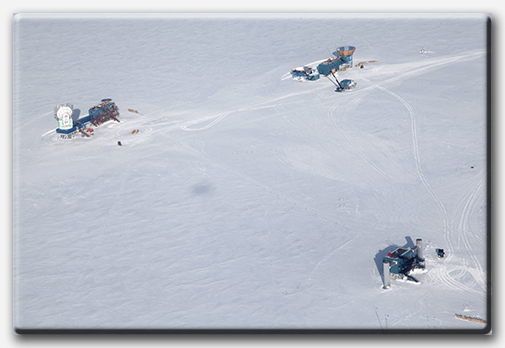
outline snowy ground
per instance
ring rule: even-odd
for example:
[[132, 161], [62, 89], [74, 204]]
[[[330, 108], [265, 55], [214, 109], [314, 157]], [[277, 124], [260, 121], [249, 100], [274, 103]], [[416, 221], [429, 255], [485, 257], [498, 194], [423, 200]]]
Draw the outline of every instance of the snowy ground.
[[[144, 328], [433, 329], [483, 329], [486, 325], [454, 318], [456, 313], [487, 319], [486, 78], [486, 16], [401, 18], [299, 17], [148, 17], [34, 16], [24, 15], [14, 18], [14, 157], [14, 327], [21, 329], [46, 328]], [[285, 77], [292, 68], [325, 58], [340, 45], [356, 45], [355, 62], [374, 59], [380, 62], [340, 73], [340, 78], [353, 78], [358, 88], [338, 94], [328, 79], [301, 83]], [[75, 117], [82, 117], [103, 98], [112, 98], [121, 110], [120, 123], [111, 122], [95, 130], [96, 136], [65, 141], [56, 139], [53, 107], [70, 101], [76, 109]], [[408, 245], [417, 238], [424, 239], [428, 271], [418, 276], [422, 284], [394, 282], [391, 290], [382, 290], [381, 258], [394, 245]], [[437, 260], [435, 248], [444, 248], [448, 257]]]

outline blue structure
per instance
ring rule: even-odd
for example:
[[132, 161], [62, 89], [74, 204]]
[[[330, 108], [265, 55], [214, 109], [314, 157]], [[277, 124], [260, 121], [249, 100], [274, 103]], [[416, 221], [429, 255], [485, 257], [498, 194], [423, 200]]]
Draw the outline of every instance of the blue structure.
[[416, 268], [424, 268], [424, 259], [422, 249], [422, 239], [417, 239], [415, 248], [401, 247], [383, 257], [384, 277], [384, 286], [385, 288], [389, 287], [390, 281], [389, 277], [396, 278], [402, 278], [406, 277], [408, 280], [412, 280], [418, 282], [415, 278], [409, 275], [410, 271]]
[[57, 128], [56, 131], [59, 134], [68, 135], [73, 133], [78, 129], [75, 126], [69, 129], [65, 129]]
[[317, 68], [318, 72], [322, 75], [327, 76], [332, 73], [336, 72], [341, 64], [341, 61], [337, 58], [333, 58], [325, 61], [319, 64]]
[[392, 253], [390, 253], [382, 259], [384, 261], [388, 261], [390, 265], [390, 272], [395, 274], [399, 274], [404, 271], [408, 269], [412, 269], [414, 265], [417, 254], [414, 250], [406, 247], [402, 247], [397, 249]]
[[116, 104], [109, 99], [102, 99], [100, 104], [89, 109], [89, 115], [86, 116], [75, 121], [72, 120], [73, 106], [69, 103], [56, 106], [55, 109], [55, 117], [59, 122], [60, 127], [56, 129], [56, 133], [58, 133], [61, 139], [70, 139], [79, 136], [91, 137], [89, 136], [93, 134], [89, 126], [92, 125], [96, 127], [110, 120], [114, 120], [120, 122], [118, 118], [119, 116], [119, 112]]
[[445, 256], [445, 254], [444, 249], [438, 249], [440, 248], [436, 249], [436, 251], [438, 258], [444, 258]]
[[105, 99], [102, 99], [100, 104], [93, 107], [89, 109], [89, 113], [90, 121], [93, 125], [97, 126], [112, 119], [118, 122], [121, 122], [117, 118], [119, 112], [115, 103], [109, 98]]
[[[292, 70], [291, 74], [294, 79], [301, 81], [305, 80], [310, 81], [314, 81], [319, 79], [321, 75], [329, 79], [336, 87], [336, 92], [341, 92], [356, 87], [356, 83], [352, 80], [344, 80], [340, 83], [335, 75], [336, 71], [343, 71], [353, 66], [353, 55], [356, 49], [354, 46], [342, 46], [337, 48], [335, 52], [333, 52], [334, 57], [326, 60], [317, 65], [317, 69], [307, 66], [302, 66]], [[329, 75], [331, 75], [335, 78], [335, 82], [331, 80]]]
[[357, 84], [354, 80], [346, 79], [341, 81], [340, 80], [340, 85], [341, 85], [343, 89], [350, 89], [355, 88]]
[[343, 46], [338, 48], [334, 53], [335, 57], [327, 60], [318, 65], [317, 69], [320, 74], [326, 76], [334, 73], [339, 70], [343, 70], [346, 68], [353, 66], [353, 55], [357, 47], [351, 46]]

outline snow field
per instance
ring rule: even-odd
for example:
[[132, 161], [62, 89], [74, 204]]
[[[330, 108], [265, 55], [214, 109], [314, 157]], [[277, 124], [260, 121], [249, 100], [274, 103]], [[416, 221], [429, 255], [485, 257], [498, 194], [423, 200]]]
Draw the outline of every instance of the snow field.
[[[29, 21], [26, 17], [15, 25], [14, 161], [15, 327], [24, 328], [354, 328], [385, 330], [386, 317], [388, 329], [482, 329], [484, 324], [454, 319], [458, 311], [486, 318], [486, 251], [485, 74], [484, 19], [409, 22], [348, 20], [336, 36], [320, 36], [333, 30], [335, 20], [241, 20], [181, 19], [135, 20]], [[355, 61], [377, 59], [380, 63], [340, 73], [359, 82], [356, 89], [337, 94], [327, 79], [302, 84], [283, 77], [288, 70], [321, 57], [333, 42], [356, 45]], [[60, 141], [49, 131], [57, 126], [51, 113], [55, 104], [71, 101], [81, 114], [104, 97], [111, 97], [121, 109], [120, 123], [111, 122], [96, 129], [94, 138]], [[392, 244], [403, 245], [407, 236], [424, 239], [428, 271], [418, 276], [422, 284], [394, 282], [391, 290], [384, 291], [377, 256]], [[436, 259], [435, 251], [440, 246], [447, 251], [446, 259]], [[468, 82], [468, 67], [475, 78]], [[44, 42], [37, 33], [43, 27]]]

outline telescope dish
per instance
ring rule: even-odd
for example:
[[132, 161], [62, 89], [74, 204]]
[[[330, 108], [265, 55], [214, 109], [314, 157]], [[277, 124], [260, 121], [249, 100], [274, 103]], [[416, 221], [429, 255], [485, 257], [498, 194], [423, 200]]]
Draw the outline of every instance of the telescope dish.
[[336, 56], [349, 56], [353, 54], [355, 52], [356, 48], [355, 46], [341, 46], [336, 49], [336, 52], [332, 53]]
[[58, 109], [57, 114], [58, 119], [62, 119], [66, 117], [70, 117], [72, 115], [73, 111], [72, 109], [67, 106], [63, 106]]
[[60, 129], [68, 129], [72, 128], [73, 124], [72, 118], [73, 110], [73, 105], [69, 103], [59, 105], [55, 107], [54, 111], [54, 115], [55, 119], [59, 121], [60, 127]]

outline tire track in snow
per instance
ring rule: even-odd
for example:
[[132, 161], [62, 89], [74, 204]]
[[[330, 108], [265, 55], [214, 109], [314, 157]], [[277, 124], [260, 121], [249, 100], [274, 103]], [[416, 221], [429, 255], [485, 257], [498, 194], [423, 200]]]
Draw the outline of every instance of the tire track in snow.
[[[339, 133], [340, 137], [346, 141], [350, 146], [353, 149], [377, 172], [384, 177], [394, 178], [394, 176], [390, 175], [385, 172], [370, 159], [365, 153], [363, 149], [359, 148], [358, 142], [356, 140], [352, 140], [346, 132], [342, 130], [342, 125], [336, 122], [335, 112], [336, 108], [340, 106], [342, 103], [341, 101], [332, 105], [329, 110], [327, 115], [329, 119], [335, 130]], [[360, 94], [358, 101], [364, 96]], [[346, 114], [345, 112], [341, 112], [342, 115]]]
[[[458, 264], [449, 263], [449, 264], [442, 267], [433, 268], [430, 272], [437, 283], [441, 284], [446, 287], [456, 291], [468, 293], [482, 294], [483, 291], [475, 289], [456, 279], [457, 278], [462, 278], [468, 271], [467, 266]], [[444, 260], [444, 262], [448, 262], [450, 260]]]
[[[337, 217], [325, 211], [322, 211], [308, 204], [298, 200], [277, 189], [262, 182], [250, 175], [230, 166], [224, 161], [205, 152], [201, 146], [201, 149], [197, 149], [185, 143], [179, 143], [181, 149], [183, 149], [197, 158], [204, 159], [223, 170], [243, 179], [251, 184], [264, 189], [266, 192], [270, 191], [271, 193], [301, 209], [314, 212], [317, 219], [332, 220], [336, 220]], [[303, 258], [308, 262], [315, 265], [316, 261], [310, 259], [303, 251], [300, 246], [297, 246], [295, 242], [293, 242], [289, 236], [283, 233], [285, 239], [289, 241], [294, 250]]]
[[[213, 126], [230, 114], [231, 113], [223, 113], [225, 114], [220, 114], [216, 116], [206, 117], [199, 119], [190, 121], [185, 124], [181, 126], [181, 129], [187, 131], [199, 131], [207, 129]], [[207, 125], [204, 126], [199, 128], [189, 128], [190, 126], [204, 122], [213, 118], [215, 119]]]
[[[371, 92], [373, 89], [378, 88], [391, 95], [397, 99], [408, 109], [411, 120], [411, 125], [413, 137], [413, 143], [416, 162], [416, 169], [421, 180], [435, 199], [440, 207], [444, 217], [444, 227], [448, 226], [445, 207], [442, 202], [431, 188], [426, 179], [420, 165], [415, 118], [414, 112], [408, 103], [398, 95], [377, 84], [374, 83], [365, 77], [361, 78], [371, 85], [362, 89], [357, 93], [352, 95], [359, 98], [353, 102], [356, 102], [363, 98], [367, 92]], [[404, 68], [392, 70], [397, 75], [383, 82], [391, 82], [424, 72], [424, 71], [446, 65], [459, 60], [475, 59], [481, 56], [485, 52], [479, 51], [456, 56], [441, 58], [435, 58], [427, 62], [426, 61], [418, 62], [416, 67], [412, 69], [412, 63], [410, 63]], [[346, 132], [341, 130], [341, 123], [337, 124], [334, 114], [335, 109], [343, 104], [343, 98], [340, 98], [339, 101], [331, 106], [328, 115], [330, 121], [342, 138], [346, 140], [349, 145], [377, 172], [384, 177], [394, 178], [395, 177], [385, 172], [370, 159], [358, 146], [355, 141], [351, 140]]]
[[[290, 137], [297, 136], [304, 141], [306, 140], [306, 146], [302, 146], [301, 149], [297, 149], [296, 154], [296, 165], [292, 160], [294, 150], [285, 151], [284, 147], [278, 146], [274, 148], [273, 153], [276, 159], [288, 167], [298, 170], [306, 171], [314, 176], [328, 177], [329, 169], [324, 164], [333, 156], [329, 151], [326, 153], [315, 150], [314, 139], [318, 139], [319, 133], [313, 122], [308, 121], [314, 121], [312, 116], [304, 117], [304, 116], [297, 118], [297, 122], [286, 116], [286, 114], [299, 113], [305, 109], [311, 109], [311, 107], [296, 108], [290, 103], [286, 103], [279, 105], [288, 110], [277, 113], [281, 116], [294, 127], [290, 127]], [[295, 129], [300, 127], [299, 121], [307, 126], [303, 128], [304, 132], [300, 135]], [[312, 133], [308, 135], [308, 130], [314, 131], [314, 136]], [[322, 160], [321, 156], [328, 156]], [[311, 185], [314, 186], [311, 178]], [[290, 151], [290, 155], [286, 154]]]
[[467, 232], [469, 232], [470, 228], [470, 221], [469, 217], [476, 204], [481, 198], [485, 193], [485, 185], [487, 177], [487, 172], [479, 181], [476, 186], [471, 195], [468, 199], [468, 201], [465, 207], [466, 211], [464, 215], [462, 216], [460, 225], [465, 232], [466, 241], [465, 243], [469, 245]]
[[418, 138], [417, 133], [416, 119], [415, 114], [412, 108], [409, 103], [405, 101], [402, 97], [380, 85], [373, 83], [369, 80], [365, 78], [363, 79], [372, 84], [377, 88], [397, 99], [399, 101], [406, 107], [409, 113], [411, 124], [412, 143], [414, 152], [414, 158], [416, 166], [416, 170], [419, 177], [421, 181], [425, 187], [429, 192], [436, 202], [441, 212], [444, 226], [444, 235], [448, 235], [449, 227], [446, 208], [442, 201], [429, 184], [425, 176], [423, 171], [419, 154]]
[[[368, 165], [382, 176], [388, 178], [395, 178], [383, 170], [366, 155], [363, 147], [360, 147], [358, 142], [350, 137], [343, 129], [342, 122], [336, 123], [335, 111], [338, 107], [342, 107], [343, 101], [340, 99], [331, 106], [327, 113], [328, 118], [334, 129], [338, 134], [340, 139], [344, 140], [359, 156], [363, 158]], [[309, 168], [312, 174], [324, 177], [331, 177], [330, 173], [332, 169], [323, 165], [330, 159], [334, 158], [333, 152], [325, 147], [322, 152], [316, 151], [297, 151], [297, 161]], [[319, 138], [322, 127], [317, 128], [312, 124], [305, 122], [308, 126], [304, 128], [305, 134], [308, 129], [313, 129], [314, 133], [308, 138], [309, 142], [308, 147], [314, 149], [314, 140]], [[289, 166], [296, 169], [301, 169], [297, 166], [284, 159], [278, 152], [276, 155], [277, 159]], [[363, 98], [364, 94], [351, 95], [357, 100], [346, 101], [354, 104]], [[295, 109], [289, 102], [283, 105], [293, 112], [301, 110]], [[299, 125], [283, 115], [286, 120], [296, 126]], [[312, 119], [309, 117], [304, 117], [303, 120]]]
[[[441, 267], [433, 270], [433, 276], [450, 289], [474, 293], [481, 293], [481, 292], [464, 284], [456, 278], [462, 278], [468, 271], [478, 284], [485, 290], [485, 281], [483, 278], [483, 272], [480, 264], [472, 251], [470, 243], [467, 236], [469, 220], [469, 215], [473, 208], [473, 206], [483, 192], [481, 188], [484, 182], [484, 177], [478, 182], [477, 186], [466, 200], [459, 220], [458, 229], [461, 235], [461, 239], [476, 268], [472, 271], [465, 267], [453, 267], [447, 273], [447, 267]], [[442, 214], [444, 222], [444, 237], [450, 249], [453, 249], [451, 236], [453, 232], [449, 225], [447, 217], [447, 211], [442, 201], [430, 186], [424, 174], [419, 156], [419, 152], [415, 114], [412, 108], [402, 97], [380, 85], [373, 83], [366, 78], [362, 79], [397, 99], [406, 107], [409, 112], [411, 123], [412, 138], [417, 172], [420, 179], [437, 203]], [[474, 52], [469, 54], [453, 57], [448, 57], [440, 61], [426, 65], [422, 65], [412, 70], [398, 76], [385, 80], [385, 83], [399, 80], [407, 76], [416, 75], [424, 71], [454, 62], [460, 60], [475, 59], [481, 56], [484, 52]], [[449, 263], [454, 256], [451, 253], [444, 261]], [[477, 192], [481, 193], [476, 196]]]
[[337, 217], [317, 209], [298, 200], [286, 195], [286, 194], [270, 186], [259, 181], [256, 178], [241, 171], [236, 170], [235, 168], [231, 167], [224, 161], [220, 159], [209, 154], [203, 150], [199, 150], [185, 143], [179, 143], [179, 147], [185, 150], [189, 153], [198, 158], [203, 158], [220, 168], [239, 177], [241, 177], [250, 183], [276, 194], [280, 197], [292, 203], [295, 203], [298, 207], [302, 207], [315, 212], [318, 213], [318, 216], [327, 219], [336, 219]]
[[458, 234], [463, 245], [466, 250], [466, 255], [469, 255], [471, 259], [474, 271], [467, 269], [484, 291], [486, 291], [486, 282], [482, 266], [476, 256], [468, 237], [468, 233], [470, 232], [470, 217], [475, 205], [481, 198], [484, 193], [483, 187], [486, 181], [487, 172], [477, 183], [471, 186], [470, 193], [466, 199], [462, 203], [463, 206], [457, 228]]
[[335, 249], [324, 256], [314, 265], [312, 269], [309, 273], [308, 277], [305, 281], [304, 284], [308, 283], [308, 282], [313, 279], [311, 278], [314, 272], [319, 266], [324, 261], [331, 256], [336, 252], [344, 247], [359, 237], [356, 234], [354, 237], [348, 240], [344, 243], [340, 245]]
[[441, 262], [441, 264], [436, 264], [430, 271], [431, 278], [438, 284], [449, 289], [460, 292], [464, 292], [468, 294], [472, 293], [477, 294], [482, 294], [483, 290], [478, 290], [473, 287], [469, 286], [468, 281], [463, 282], [459, 280], [469, 273], [473, 276], [476, 284], [480, 285], [478, 280], [468, 268], [468, 266], [463, 264], [458, 260], [444, 258]]
[[415, 76], [426, 71], [431, 69], [440, 67], [454, 62], [459, 61], [473, 60], [478, 58], [485, 54], [485, 51], [475, 51], [470, 53], [453, 56], [441, 57], [433, 58], [427, 61], [413, 62], [415, 63], [409, 62], [410, 63], [399, 64], [398, 68], [391, 67], [391, 69], [387, 74], [394, 74], [395, 76], [384, 81], [385, 82], [392, 82], [404, 79], [411, 76]]
[[[34, 118], [26, 117], [26, 121], [22, 123], [20, 122], [19, 121], [20, 124], [14, 129], [13, 130], [13, 134], [15, 134], [22, 128], [28, 125], [33, 124], [34, 124], [36, 120], [47, 117], [53, 113], [54, 112], [47, 112], [39, 115]], [[17, 117], [16, 120], [19, 120], [20, 118], [21, 117]]]
[[[375, 88], [382, 90], [401, 102], [408, 110], [411, 123], [412, 142], [414, 151], [414, 157], [416, 165], [416, 170], [420, 180], [435, 200], [441, 212], [444, 226], [444, 234], [447, 238], [449, 228], [447, 216], [447, 211], [442, 201], [428, 183], [421, 165], [418, 142], [416, 122], [415, 114], [412, 108], [403, 98], [383, 87], [372, 83], [369, 79], [362, 78], [372, 85], [365, 88], [355, 95], [358, 96], [358, 101]], [[338, 102], [333, 104], [328, 111], [328, 117], [331, 123], [340, 135], [353, 149], [357, 151], [364, 160], [376, 171], [384, 177], [393, 177], [386, 173], [369, 159], [364, 152], [359, 149], [355, 142], [351, 140], [346, 132], [342, 131], [341, 124], [337, 123], [334, 116], [336, 108], [342, 105], [343, 100], [341, 97]], [[463, 58], [469, 57], [473, 59], [482, 54], [480, 53], [472, 53], [464, 56], [450, 57], [441, 61], [431, 62], [427, 65], [424, 61], [421, 67], [412, 70], [409, 66], [409, 71], [405, 73], [387, 80], [384, 82], [392, 82], [412, 75], [416, 75], [424, 71], [454, 62]], [[450, 273], [440, 272], [439, 277], [447, 286], [454, 290], [460, 291], [465, 290], [471, 292], [475, 292], [475, 290], [462, 284], [452, 277]], [[325, 258], [330, 256], [334, 252], [331, 252], [320, 260], [313, 268], [309, 275], [309, 279], [314, 270], [323, 262]], [[324, 92], [320, 92], [317, 99], [321, 99]]]
[[[442, 216], [444, 228], [444, 237], [450, 249], [453, 249], [451, 239], [452, 230], [451, 229], [448, 222], [448, 216], [446, 208], [442, 201], [429, 184], [424, 174], [420, 159], [417, 132], [416, 119], [415, 114], [411, 106], [402, 97], [380, 85], [374, 84], [369, 80], [364, 78], [367, 82], [371, 83], [377, 88], [397, 99], [399, 101], [406, 107], [409, 113], [411, 124], [412, 143], [414, 151], [414, 158], [416, 165], [416, 169], [418, 176], [423, 184], [437, 204]], [[457, 291], [462, 291], [476, 293], [480, 293], [480, 291], [474, 289], [457, 280], [456, 278], [461, 278], [467, 270], [464, 268], [456, 267], [447, 272], [445, 268], [440, 268], [435, 272], [434, 276], [439, 279], [441, 283], [450, 288]], [[468, 213], [467, 209], [465, 209], [461, 219], [465, 220]], [[449, 254], [449, 257], [445, 260], [446, 262], [450, 261], [453, 256]], [[472, 194], [467, 203], [473, 201], [474, 201]], [[452, 273], [458, 271], [459, 271], [454, 277]], [[479, 279], [475, 280], [480, 284]], [[470, 248], [469, 243], [466, 248]]]

